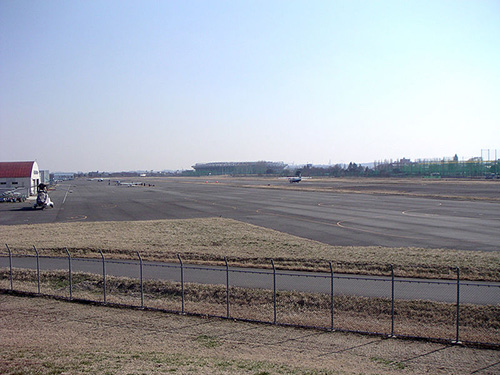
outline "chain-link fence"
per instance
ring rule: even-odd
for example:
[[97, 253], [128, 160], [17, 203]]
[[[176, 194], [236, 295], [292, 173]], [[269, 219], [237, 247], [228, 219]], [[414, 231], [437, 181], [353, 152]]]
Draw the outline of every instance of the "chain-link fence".
[[232, 266], [225, 257], [220, 266], [186, 263], [179, 254], [177, 263], [144, 262], [138, 251], [136, 259], [120, 260], [107, 258], [99, 251], [100, 258], [76, 258], [66, 249], [67, 257], [40, 256], [34, 247], [35, 255], [14, 255], [7, 245], [8, 256], [0, 256], [0, 289], [55, 296], [69, 299], [164, 310], [178, 313], [204, 315], [240, 320], [391, 336], [421, 338], [450, 342], [487, 345], [500, 348], [500, 282], [461, 281], [460, 269], [452, 267], [450, 275], [454, 277], [445, 280], [398, 277], [398, 268], [388, 265], [382, 275], [369, 275], [338, 273], [330, 262], [325, 272], [294, 271], [282, 269], [271, 259], [268, 269], [245, 268]]

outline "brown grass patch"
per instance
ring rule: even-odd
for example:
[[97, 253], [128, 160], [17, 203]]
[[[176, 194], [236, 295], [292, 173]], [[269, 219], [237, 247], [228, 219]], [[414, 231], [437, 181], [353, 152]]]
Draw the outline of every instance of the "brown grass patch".
[[85, 257], [100, 257], [98, 250], [102, 250], [108, 258], [137, 258], [137, 250], [145, 260], [177, 262], [177, 253], [188, 261], [220, 264], [226, 255], [232, 265], [269, 268], [273, 258], [282, 269], [330, 271], [328, 262], [332, 261], [336, 272], [379, 274], [387, 274], [389, 265], [394, 264], [399, 276], [455, 278], [455, 267], [460, 267], [462, 278], [472, 280], [500, 280], [500, 252], [465, 251], [440, 249], [339, 246], [333, 246], [229, 219], [217, 218], [202, 219], [137, 221], [64, 223], [33, 225], [0, 226], [0, 242], [8, 244], [15, 254], [24, 253], [34, 255], [32, 246], [36, 245], [41, 255], [51, 255], [66, 256], [65, 247], [69, 248], [72, 256]]
[[45, 375], [52, 374], [162, 374], [166, 373], [212, 375], [238, 374], [247, 375], [289, 375], [308, 374], [312, 375], [437, 374], [471, 373], [487, 367], [486, 373], [494, 373], [498, 366], [498, 351], [483, 350], [418, 341], [394, 340], [336, 332], [332, 333], [224, 320], [166, 314], [161, 312], [123, 309], [63, 302], [47, 298], [23, 298], [0, 293], [0, 373], [8, 375], [29, 374]]
[[[452, 341], [456, 336], [456, 304], [417, 300], [417, 301], [395, 300], [395, 335], [443, 339]], [[335, 295], [333, 302], [333, 323], [335, 329], [383, 334], [387, 335], [391, 334], [391, 301], [387, 298], [374, 298], [340, 295]], [[331, 296], [327, 294], [290, 291], [277, 291], [277, 323], [326, 329], [331, 328]], [[463, 304], [460, 310], [460, 337], [462, 341], [489, 343], [500, 345], [500, 306], [488, 305], [489, 306]], [[273, 323], [274, 319], [273, 292], [268, 290], [229, 287], [229, 318]], [[227, 317], [227, 291], [225, 286], [186, 283], [184, 289], [185, 313], [213, 316]], [[144, 306], [176, 312], [182, 312], [181, 283], [155, 280], [144, 281]], [[141, 291], [139, 281], [134, 279], [108, 276], [106, 284], [106, 303], [141, 306]], [[104, 302], [103, 281], [101, 276], [84, 273], [73, 273], [72, 280], [73, 285], [72, 292], [73, 298], [100, 302]], [[69, 281], [67, 271], [42, 272], [40, 293], [70, 298]], [[14, 289], [37, 294], [36, 271], [16, 269], [14, 273]], [[0, 288], [9, 289], [9, 273], [4, 269], [0, 274]]]

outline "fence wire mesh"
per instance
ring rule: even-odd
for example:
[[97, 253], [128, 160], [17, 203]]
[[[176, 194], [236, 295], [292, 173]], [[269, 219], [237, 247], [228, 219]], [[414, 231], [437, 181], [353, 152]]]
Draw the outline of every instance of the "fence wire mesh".
[[500, 282], [461, 281], [459, 269], [453, 269], [454, 277], [445, 280], [398, 277], [398, 269], [387, 266], [382, 275], [350, 274], [335, 272], [330, 263], [330, 272], [313, 272], [282, 270], [272, 261], [268, 269], [251, 269], [231, 266], [227, 259], [219, 266], [185, 263], [180, 256], [178, 264], [142, 261], [139, 253], [137, 259], [120, 260], [107, 258], [100, 252], [100, 258], [72, 258], [69, 251], [67, 258], [28, 255], [16, 256], [9, 250], [9, 256], [0, 256], [0, 289], [102, 303], [159, 309], [177, 313], [204, 315], [233, 319], [324, 329], [432, 339], [451, 342], [478, 343], [500, 347]]

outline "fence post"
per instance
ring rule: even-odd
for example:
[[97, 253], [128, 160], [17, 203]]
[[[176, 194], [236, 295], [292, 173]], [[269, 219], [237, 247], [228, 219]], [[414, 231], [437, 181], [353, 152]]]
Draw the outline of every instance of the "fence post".
[[144, 300], [143, 281], [143, 263], [142, 258], [139, 252], [137, 251], [136, 251], [139, 258], [140, 264], [140, 280], [141, 298], [141, 309], [144, 308]]
[[67, 247], [65, 247], [66, 252], [67, 252], [69, 264], [69, 280], [70, 296], [70, 300], [72, 300], [72, 273], [71, 256]]
[[273, 296], [274, 314], [274, 319], [273, 323], [276, 324], [277, 324], [277, 310], [276, 291], [276, 270], [275, 266], [274, 261], [275, 260], [271, 259], [273, 270]]
[[333, 263], [329, 262], [331, 278], [331, 330], [333, 333], [334, 329], [334, 276], [332, 264]]
[[185, 308], [184, 289], [184, 275], [183, 262], [181, 257], [180, 254], [177, 254], [180, 263], [181, 275], [181, 291], [182, 309], [181, 311], [183, 315], [185, 312]]
[[453, 342], [456, 344], [460, 344], [459, 335], [460, 315], [460, 268], [458, 267], [456, 268], [457, 276], [457, 288], [456, 293], [457, 291], [456, 302], [456, 340]]
[[228, 320], [230, 317], [230, 303], [229, 296], [230, 298], [229, 291], [229, 268], [228, 264], [227, 257], [224, 257], [224, 259], [226, 267], [226, 309], [227, 307], [226, 316]]
[[105, 263], [105, 259], [103, 254], [101, 250], [99, 248], [99, 252], [102, 258], [103, 276], [103, 300], [105, 305], [107, 303], [106, 292], [106, 274]]
[[395, 337], [394, 333], [395, 317], [395, 280], [394, 265], [392, 264], [390, 265], [391, 269], [391, 333], [390, 337]]
[[10, 275], [10, 279], [11, 291], [13, 291], [13, 275], [12, 258], [12, 254], [10, 249], [7, 243], [6, 245], [9, 255], [9, 261]]
[[37, 276], [38, 290], [38, 294], [40, 294], [41, 293], [40, 288], [40, 274], [39, 257], [39, 253], [35, 245], [33, 245], [33, 247], [36, 253], [37, 263]]

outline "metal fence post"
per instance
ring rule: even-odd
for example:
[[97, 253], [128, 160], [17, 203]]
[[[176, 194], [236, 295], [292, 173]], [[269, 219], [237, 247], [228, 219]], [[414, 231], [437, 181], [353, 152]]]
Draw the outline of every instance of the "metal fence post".
[[394, 265], [392, 264], [390, 265], [391, 269], [391, 333], [390, 337], [395, 337], [394, 333], [395, 317], [395, 280]]
[[274, 261], [275, 260], [271, 259], [273, 270], [273, 296], [274, 314], [274, 319], [273, 323], [276, 324], [277, 324], [277, 310], [276, 291], [276, 270], [275, 266]]
[[66, 252], [67, 252], [69, 264], [69, 280], [70, 296], [70, 300], [72, 300], [72, 273], [71, 256], [67, 247], [65, 247]]
[[184, 289], [184, 275], [183, 262], [181, 257], [180, 254], [177, 254], [180, 263], [181, 275], [181, 291], [182, 309], [181, 311], [183, 315], [185, 312], [185, 308]]
[[329, 262], [331, 277], [331, 283], [330, 287], [331, 291], [331, 331], [334, 331], [334, 276], [332, 264], [333, 263]]
[[36, 253], [37, 263], [37, 276], [38, 290], [38, 294], [40, 294], [40, 274], [39, 257], [39, 253], [35, 245], [33, 245], [33, 247]]
[[224, 257], [224, 259], [226, 267], [226, 310], [227, 308], [226, 314], [226, 318], [229, 319], [230, 317], [230, 303], [229, 296], [230, 298], [229, 287], [229, 268], [228, 264], [227, 257]]
[[142, 258], [139, 252], [137, 250], [137, 254], [139, 258], [140, 264], [140, 280], [141, 298], [141, 308], [144, 308], [144, 299], [143, 280], [143, 263]]
[[460, 316], [460, 268], [458, 267], [456, 268], [457, 276], [457, 288], [456, 293], [457, 291], [456, 302], [456, 339], [454, 343], [456, 344], [460, 344], [459, 336]]
[[101, 250], [99, 248], [99, 252], [102, 258], [103, 277], [103, 300], [105, 305], [107, 303], [106, 292], [106, 274], [105, 263], [105, 259], [103, 254]]
[[10, 249], [7, 243], [6, 245], [9, 255], [9, 261], [10, 275], [10, 279], [11, 291], [13, 291], [13, 275], [12, 258], [12, 254]]

